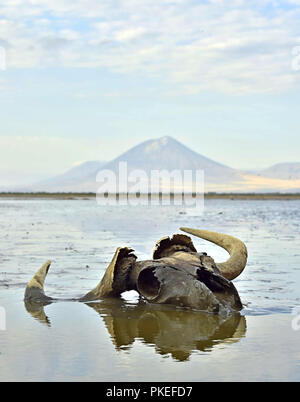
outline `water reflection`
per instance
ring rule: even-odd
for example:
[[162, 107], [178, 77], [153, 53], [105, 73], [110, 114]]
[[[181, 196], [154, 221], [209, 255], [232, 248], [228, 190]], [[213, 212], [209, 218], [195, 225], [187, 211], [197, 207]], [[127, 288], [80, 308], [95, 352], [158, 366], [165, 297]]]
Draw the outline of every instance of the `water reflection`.
[[[108, 299], [100, 302], [86, 303], [86, 305], [94, 309], [103, 320], [112, 341], [117, 351], [129, 349], [137, 339], [145, 344], [154, 347], [157, 353], [161, 355], [171, 354], [176, 361], [187, 361], [193, 351], [211, 352], [216, 345], [238, 342], [246, 334], [246, 318], [237, 313], [229, 317], [223, 317], [216, 315], [192, 311], [176, 309], [172, 306], [150, 305], [140, 301], [136, 304], [129, 304], [120, 299]], [[26, 310], [36, 319], [46, 325], [50, 326], [50, 320], [45, 314], [43, 305], [25, 303]]]
[[32, 317], [42, 323], [50, 327], [51, 323], [49, 319], [46, 315], [44, 310], [44, 306], [46, 306], [52, 302], [47, 303], [27, 302], [23, 301], [26, 309], [28, 313], [29, 312]]

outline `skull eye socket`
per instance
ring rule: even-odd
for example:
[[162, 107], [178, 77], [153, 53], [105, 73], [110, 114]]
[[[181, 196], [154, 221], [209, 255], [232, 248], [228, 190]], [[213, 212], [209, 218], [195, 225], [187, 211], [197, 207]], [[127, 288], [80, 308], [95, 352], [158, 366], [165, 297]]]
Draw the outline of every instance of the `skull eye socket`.
[[158, 279], [156, 278], [155, 273], [155, 268], [145, 268], [140, 274], [138, 278], [137, 285], [137, 287], [140, 293], [147, 299], [154, 299], [158, 296], [160, 289], [160, 283]]

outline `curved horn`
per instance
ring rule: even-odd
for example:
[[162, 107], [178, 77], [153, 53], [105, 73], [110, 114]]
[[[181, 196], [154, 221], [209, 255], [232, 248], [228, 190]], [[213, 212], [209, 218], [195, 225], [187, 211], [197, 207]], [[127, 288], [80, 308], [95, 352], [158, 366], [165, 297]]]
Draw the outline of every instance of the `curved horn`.
[[96, 287], [85, 295], [79, 299], [79, 301], [86, 302], [97, 300], [106, 297], [120, 296], [120, 294], [127, 290], [132, 290], [127, 282], [128, 276], [133, 264], [137, 257], [132, 253], [132, 249], [128, 247], [119, 247], [116, 251], [112, 260], [105, 272], [103, 277]]
[[41, 302], [45, 301], [49, 301], [53, 299], [45, 295], [44, 290], [44, 282], [50, 266], [51, 265], [51, 261], [47, 261], [35, 274], [27, 285], [24, 297], [25, 301], [34, 300], [41, 301]]
[[220, 233], [210, 231], [187, 228], [182, 227], [180, 230], [206, 240], [210, 241], [223, 248], [230, 254], [230, 258], [225, 262], [216, 264], [218, 268], [221, 272], [223, 276], [229, 280], [232, 280], [241, 274], [244, 269], [246, 265], [247, 259], [247, 249], [244, 243], [240, 240], [232, 236]]

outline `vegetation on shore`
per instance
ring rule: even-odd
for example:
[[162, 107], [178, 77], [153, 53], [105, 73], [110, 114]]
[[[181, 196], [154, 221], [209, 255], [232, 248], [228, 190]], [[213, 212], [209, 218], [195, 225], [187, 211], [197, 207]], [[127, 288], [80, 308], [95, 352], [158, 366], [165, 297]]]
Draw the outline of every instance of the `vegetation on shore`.
[[[289, 200], [300, 199], [300, 193], [221, 193], [209, 192], [204, 194], [205, 199], [226, 199], [265, 200], [272, 200], [276, 199], [281, 200]], [[31, 193], [11, 192], [0, 192], [0, 198], [27, 199], [48, 199], [69, 200], [88, 199], [92, 199], [96, 197], [96, 194], [91, 192], [87, 193], [59, 193], [35, 192]], [[175, 195], [172, 193], [168, 194], [173, 198]], [[144, 194], [144, 196], [152, 197], [151, 195]], [[117, 198], [121, 195], [117, 194]], [[116, 195], [111, 194], [112, 197]], [[143, 196], [142, 194], [137, 196]]]

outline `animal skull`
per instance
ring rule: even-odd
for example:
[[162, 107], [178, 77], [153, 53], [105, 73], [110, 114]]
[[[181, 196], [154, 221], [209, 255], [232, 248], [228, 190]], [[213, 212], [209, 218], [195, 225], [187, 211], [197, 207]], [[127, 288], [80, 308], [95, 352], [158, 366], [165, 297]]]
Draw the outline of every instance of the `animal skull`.
[[[230, 311], [238, 311], [242, 309], [242, 304], [237, 291], [231, 281], [241, 274], [246, 265], [247, 259], [247, 250], [245, 245], [240, 239], [224, 234], [196, 229], [180, 228], [185, 232], [217, 244], [229, 252], [230, 257], [226, 262], [217, 263], [205, 253], [198, 253], [190, 237], [180, 234], [175, 234], [172, 238], [166, 237], [157, 242], [153, 255], [153, 259], [144, 261], [138, 261], [131, 248], [126, 247], [118, 248], [102, 279], [96, 287], [78, 300], [84, 302], [89, 302], [107, 297], [119, 297], [124, 291], [135, 290], [146, 300], [150, 303], [169, 304], [180, 307], [217, 313], [222, 313]], [[56, 300], [44, 294], [44, 282], [51, 263], [49, 260], [37, 272], [28, 284], [25, 291], [25, 301], [46, 303]]]

